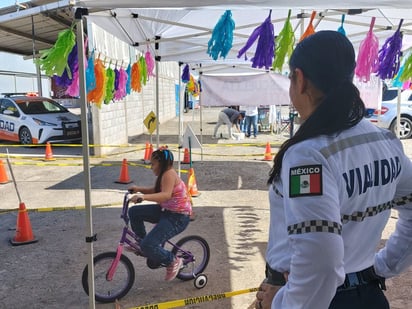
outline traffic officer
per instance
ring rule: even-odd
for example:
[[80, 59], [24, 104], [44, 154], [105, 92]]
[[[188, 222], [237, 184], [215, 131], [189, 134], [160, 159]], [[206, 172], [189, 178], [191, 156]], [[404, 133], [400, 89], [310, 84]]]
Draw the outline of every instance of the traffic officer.
[[[357, 89], [352, 83], [355, 66], [355, 53], [352, 45], [345, 36], [335, 31], [320, 31], [299, 42], [290, 59], [290, 99], [303, 121], [297, 133], [284, 143], [275, 157], [269, 180], [270, 217], [269, 238], [266, 256], [266, 278], [256, 294], [255, 308], [290, 309], [385, 309], [390, 307], [383, 291], [386, 278], [397, 275], [406, 270], [412, 263], [412, 163], [404, 154], [401, 142], [390, 132], [375, 126], [363, 118], [365, 108]], [[398, 211], [399, 217], [396, 228], [384, 247], [376, 253], [381, 238], [381, 234], [390, 216], [392, 207]]]

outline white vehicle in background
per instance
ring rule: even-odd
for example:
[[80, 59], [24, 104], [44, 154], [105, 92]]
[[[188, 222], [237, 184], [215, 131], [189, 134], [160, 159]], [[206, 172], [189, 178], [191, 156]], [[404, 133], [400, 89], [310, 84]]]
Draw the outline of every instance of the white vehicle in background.
[[[365, 118], [380, 127], [391, 130], [395, 134], [397, 134], [397, 116], [398, 94], [398, 88], [388, 88], [383, 91], [381, 109], [368, 109]], [[412, 137], [412, 89], [406, 89], [401, 92], [400, 117], [400, 126], [399, 135], [400, 139], [406, 139]]]
[[0, 139], [5, 140], [19, 142], [24, 145], [35, 144], [42, 144], [48, 142], [69, 142], [80, 141], [81, 137], [81, 124], [80, 117], [72, 113], [57, 102], [49, 98], [39, 97], [35, 95], [7, 94], [3, 94], [4, 96], [0, 98]]

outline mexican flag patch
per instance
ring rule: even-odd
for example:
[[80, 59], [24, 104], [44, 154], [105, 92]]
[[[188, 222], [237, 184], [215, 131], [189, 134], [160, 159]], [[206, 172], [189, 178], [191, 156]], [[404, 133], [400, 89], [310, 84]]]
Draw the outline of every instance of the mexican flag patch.
[[322, 165], [309, 165], [296, 167], [290, 169], [289, 183], [290, 187], [289, 194], [290, 197], [308, 196], [313, 195], [322, 195]]

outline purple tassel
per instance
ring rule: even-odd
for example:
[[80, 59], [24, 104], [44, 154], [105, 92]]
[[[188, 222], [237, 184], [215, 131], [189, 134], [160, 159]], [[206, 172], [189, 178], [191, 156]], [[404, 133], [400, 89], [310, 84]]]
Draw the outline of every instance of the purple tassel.
[[57, 85], [64, 87], [68, 87], [72, 82], [73, 75], [72, 77], [72, 75], [75, 71], [77, 67], [78, 70], [77, 49], [77, 44], [75, 44], [68, 57], [68, 63], [66, 68], [61, 76], [55, 75], [53, 77]]
[[402, 34], [400, 31], [401, 26], [403, 22], [403, 19], [401, 19], [397, 30], [392, 36], [387, 39], [382, 47], [379, 51], [379, 68], [376, 74], [382, 79], [391, 79], [395, 76], [399, 69], [400, 63], [402, 43]]
[[259, 37], [254, 57], [252, 59], [252, 68], [260, 68], [264, 67], [268, 70], [272, 65], [274, 54], [275, 44], [274, 31], [274, 27], [271, 21], [271, 14], [272, 10], [271, 9], [269, 15], [263, 23], [255, 29], [249, 38], [246, 44], [239, 52], [237, 56], [239, 58], [251, 47], [258, 37]]
[[190, 65], [186, 64], [183, 70], [181, 78], [183, 83], [187, 83], [190, 79], [189, 66]]
[[115, 72], [114, 88], [116, 90], [118, 90], [119, 86], [119, 70], [116, 68], [115, 67], [114, 74]]

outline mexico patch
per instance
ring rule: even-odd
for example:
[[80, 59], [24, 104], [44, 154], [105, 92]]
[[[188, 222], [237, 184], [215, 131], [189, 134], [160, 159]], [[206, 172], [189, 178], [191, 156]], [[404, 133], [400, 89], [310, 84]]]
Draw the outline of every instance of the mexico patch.
[[290, 197], [308, 196], [315, 195], [322, 195], [322, 165], [309, 165], [296, 167], [290, 169], [289, 183], [290, 187], [289, 194]]

